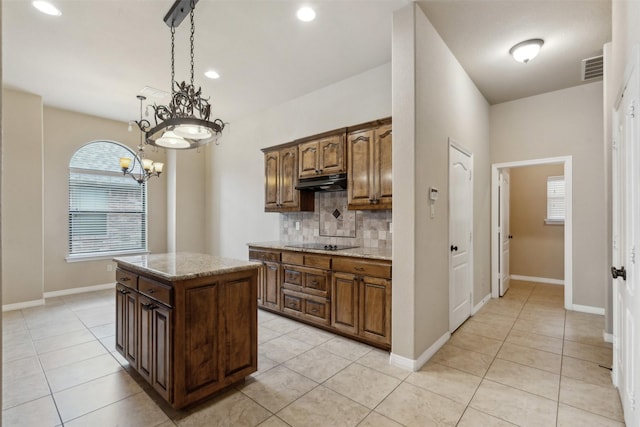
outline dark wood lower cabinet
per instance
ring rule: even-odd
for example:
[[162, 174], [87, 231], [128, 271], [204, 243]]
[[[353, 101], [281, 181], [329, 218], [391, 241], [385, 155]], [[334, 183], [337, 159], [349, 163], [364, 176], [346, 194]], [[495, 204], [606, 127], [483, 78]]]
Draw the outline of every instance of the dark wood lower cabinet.
[[166, 400], [175, 408], [181, 408], [204, 399], [224, 388], [241, 380], [257, 370], [257, 303], [258, 267], [248, 270], [228, 273], [221, 275], [169, 282], [161, 278], [128, 272], [135, 275], [135, 280], [129, 280], [126, 284], [118, 283], [116, 287], [116, 349], [130, 361], [132, 367]]
[[263, 263], [259, 286], [263, 293], [259, 303], [260, 307], [351, 337], [387, 350], [391, 348], [391, 262], [387, 260], [322, 255], [322, 254], [262, 248], [250, 246], [249, 259]]

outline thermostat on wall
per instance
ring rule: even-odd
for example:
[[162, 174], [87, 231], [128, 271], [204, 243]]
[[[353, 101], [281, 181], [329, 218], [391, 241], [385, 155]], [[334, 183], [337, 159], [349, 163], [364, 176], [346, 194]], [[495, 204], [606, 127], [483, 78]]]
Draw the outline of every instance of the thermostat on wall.
[[438, 198], [438, 189], [433, 187], [430, 187], [429, 192], [429, 199], [433, 201], [436, 201]]

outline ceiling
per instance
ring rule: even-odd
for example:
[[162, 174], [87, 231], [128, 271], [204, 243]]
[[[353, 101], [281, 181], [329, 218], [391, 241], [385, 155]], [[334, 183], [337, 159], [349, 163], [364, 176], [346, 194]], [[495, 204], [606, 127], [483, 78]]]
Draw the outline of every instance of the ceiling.
[[[213, 116], [232, 121], [297, 97], [391, 61], [392, 12], [408, 4], [410, 0], [310, 0], [318, 15], [312, 23], [302, 23], [294, 17], [301, 2], [290, 0], [200, 0], [196, 8], [195, 79], [213, 104]], [[44, 104], [123, 121], [134, 119], [139, 115], [136, 95], [145, 86], [170, 91], [170, 31], [162, 20], [174, 0], [52, 0], [62, 11], [62, 17], [50, 17], [35, 10], [28, 0], [4, 0], [2, 7], [3, 77], [5, 85], [43, 96]], [[610, 1], [447, 0], [418, 2], [421, 7], [487, 99], [495, 103], [580, 84], [580, 60], [601, 53], [602, 44], [610, 39]], [[544, 38], [545, 44], [538, 58], [526, 65], [516, 63], [507, 54], [511, 45], [528, 38]], [[176, 79], [188, 80], [188, 19], [176, 31]], [[221, 74], [218, 80], [207, 79], [202, 74], [211, 67]], [[149, 101], [168, 102], [150, 97]]]

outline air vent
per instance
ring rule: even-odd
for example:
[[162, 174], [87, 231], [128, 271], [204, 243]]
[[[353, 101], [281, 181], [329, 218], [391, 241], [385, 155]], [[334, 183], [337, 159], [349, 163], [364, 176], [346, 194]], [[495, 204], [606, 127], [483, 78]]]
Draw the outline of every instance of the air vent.
[[582, 60], [582, 80], [584, 81], [596, 79], [603, 77], [603, 56], [602, 55], [593, 57]]

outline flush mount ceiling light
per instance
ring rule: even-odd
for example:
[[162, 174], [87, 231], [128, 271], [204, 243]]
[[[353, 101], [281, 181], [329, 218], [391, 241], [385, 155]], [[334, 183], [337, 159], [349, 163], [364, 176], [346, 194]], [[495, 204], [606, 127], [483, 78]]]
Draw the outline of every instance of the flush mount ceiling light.
[[[201, 87], [196, 88], [194, 84], [194, 36], [195, 32], [194, 15], [195, 4], [199, 0], [176, 0], [163, 20], [171, 28], [171, 79], [172, 85], [171, 100], [168, 105], [152, 105], [154, 112], [155, 126], [151, 127], [150, 121], [144, 120], [136, 121], [141, 131], [145, 132], [145, 140], [147, 144], [172, 149], [187, 149], [196, 148], [213, 141], [217, 141], [226, 124], [220, 119], [210, 120], [211, 106], [208, 98], [203, 98]], [[185, 81], [179, 82], [175, 80], [174, 52], [175, 48], [175, 29], [187, 15], [190, 15], [191, 30], [190, 35], [190, 84]]]
[[216, 79], [220, 78], [220, 75], [214, 70], [209, 70], [204, 73], [204, 75], [208, 78], [212, 79]]
[[36, 1], [33, 1], [32, 4], [34, 7], [43, 13], [53, 16], [60, 16], [62, 15], [61, 11], [52, 4], [48, 2], [44, 1], [38, 1], [40, 0]]
[[523, 63], [527, 63], [532, 59], [536, 57], [545, 41], [541, 39], [530, 39], [517, 44], [512, 47], [509, 52], [516, 61]]
[[316, 16], [316, 14], [314, 10], [310, 7], [306, 6], [299, 8], [296, 15], [299, 20], [305, 22], [309, 22], [314, 20]]

